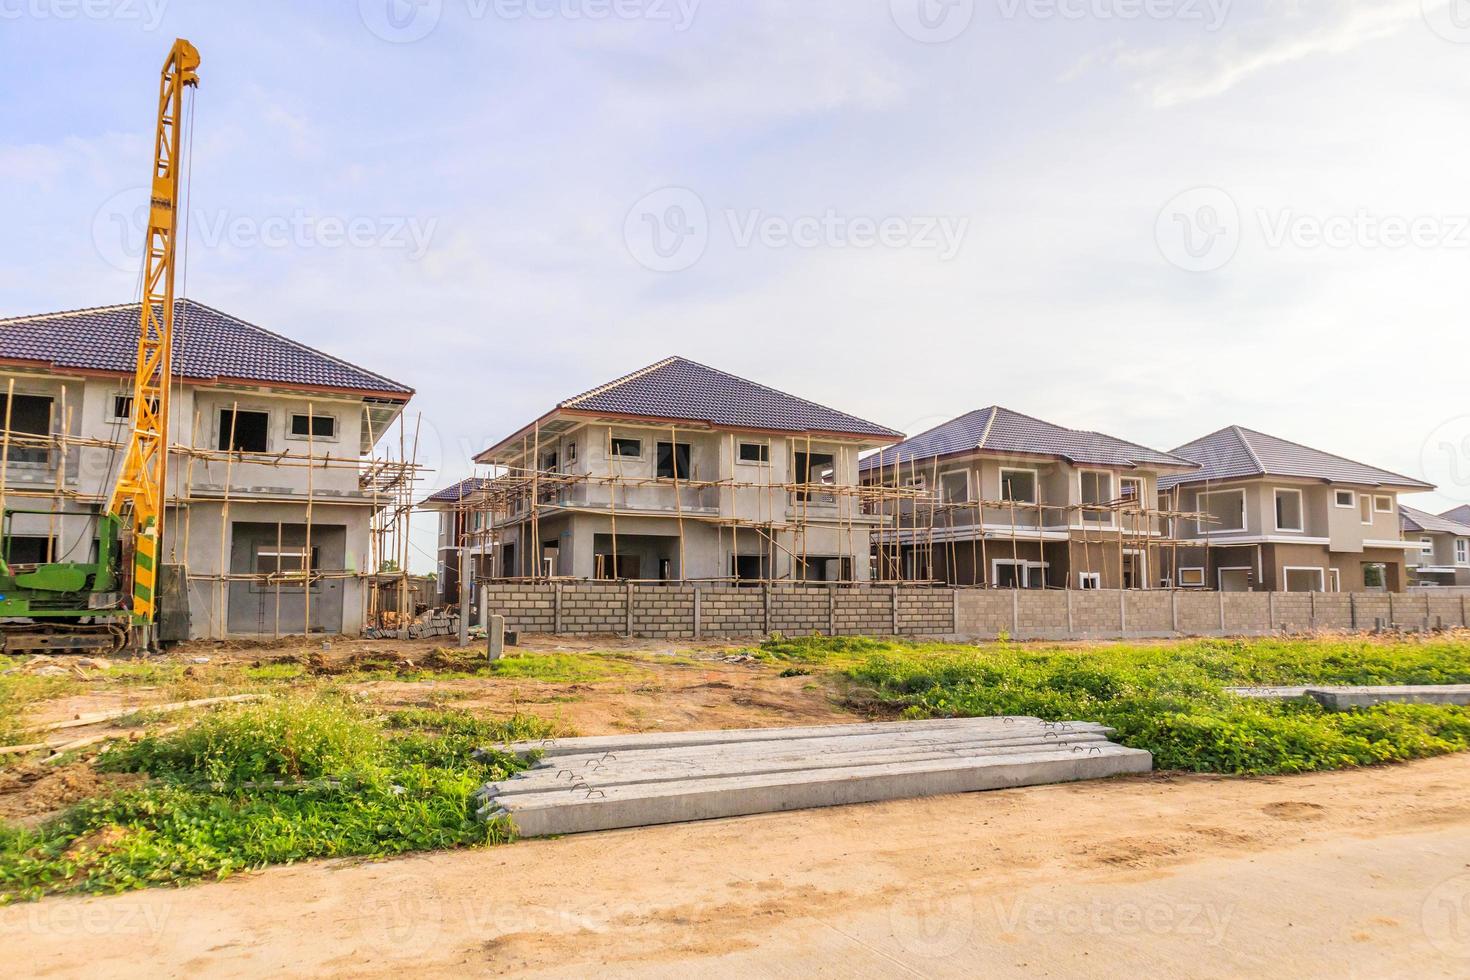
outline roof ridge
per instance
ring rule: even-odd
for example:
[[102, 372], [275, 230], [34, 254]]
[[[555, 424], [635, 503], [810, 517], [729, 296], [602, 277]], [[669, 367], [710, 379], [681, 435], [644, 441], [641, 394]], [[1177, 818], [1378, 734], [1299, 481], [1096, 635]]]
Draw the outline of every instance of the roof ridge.
[[987, 410], [991, 413], [976, 447], [977, 451], [984, 449], [1001, 410], [1010, 411], [997, 405], [993, 405]]
[[[1262, 475], [1269, 475], [1269, 471], [1245, 434], [1250, 431], [1239, 425], [1232, 425], [1230, 428], [1236, 436], [1252, 461]], [[1300, 448], [1311, 448], [1304, 446]]]
[[[1389, 470], [1340, 455], [1267, 433], [1238, 426], [1233, 427], [1245, 433], [1249, 433], [1282, 442], [1299, 449], [1303, 449], [1342, 462], [1347, 463], [1408, 481], [1412, 484], [1425, 485], [1424, 481], [1410, 477], [1404, 474]], [[1248, 444], [1253, 459], [1256, 459], [1254, 451]]]
[[86, 307], [41, 314], [37, 314], [0, 318], [0, 325], [26, 322], [30, 321], [54, 319], [91, 313], [108, 312], [137, 306], [141, 306], [141, 301], [124, 303], [108, 304], [92, 307]]
[[577, 403], [604, 393], [612, 389], [635, 380], [675, 362], [684, 359], [676, 355], [672, 355], [652, 364], [577, 395], [568, 398], [559, 403], [557, 407], [565, 408], [573, 406]]

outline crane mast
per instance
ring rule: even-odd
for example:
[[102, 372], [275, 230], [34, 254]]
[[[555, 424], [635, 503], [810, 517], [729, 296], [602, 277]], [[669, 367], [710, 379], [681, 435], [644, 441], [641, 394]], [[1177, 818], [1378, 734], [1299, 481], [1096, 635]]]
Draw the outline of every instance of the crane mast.
[[132, 398], [130, 432], [121, 469], [106, 506], [106, 515], [125, 521], [130, 528], [131, 546], [123, 549], [122, 562], [131, 562], [131, 608], [134, 625], [145, 626], [155, 621], [158, 566], [165, 516], [175, 305], [176, 239], [188, 216], [181, 211], [181, 151], [185, 89], [198, 86], [199, 51], [189, 42], [178, 38], [169, 54], [161, 74], [149, 213], [143, 271], [137, 359]]

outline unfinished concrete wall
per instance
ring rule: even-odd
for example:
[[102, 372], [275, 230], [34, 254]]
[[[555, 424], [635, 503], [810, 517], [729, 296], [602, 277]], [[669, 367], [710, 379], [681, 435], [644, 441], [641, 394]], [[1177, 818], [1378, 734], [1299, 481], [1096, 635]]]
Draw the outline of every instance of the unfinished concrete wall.
[[1413, 629], [1470, 625], [1470, 596], [1417, 596], [1279, 593], [991, 590], [885, 586], [778, 585], [755, 587], [635, 584], [547, 583], [492, 585], [488, 590], [490, 612], [506, 616], [508, 629], [533, 633], [628, 635], [673, 639], [799, 635], [927, 636], [966, 639], [1084, 639], [1251, 635], [1319, 630], [1369, 630], [1380, 624]]

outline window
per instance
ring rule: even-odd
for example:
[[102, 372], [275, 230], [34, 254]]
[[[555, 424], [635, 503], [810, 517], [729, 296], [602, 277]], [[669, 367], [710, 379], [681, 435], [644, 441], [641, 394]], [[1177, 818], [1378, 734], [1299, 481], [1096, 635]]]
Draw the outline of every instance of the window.
[[555, 450], [544, 454], [543, 453], [542, 466], [542, 472], [556, 472], [559, 467], [559, 454]]
[[1356, 496], [1354, 492], [1350, 490], [1337, 490], [1335, 493], [1335, 505], [1340, 508], [1351, 509], [1356, 506]]
[[1392, 513], [1394, 509], [1393, 502], [1393, 498], [1389, 496], [1375, 496], [1374, 501], [1375, 511], [1378, 513]]
[[1420, 538], [1420, 553], [1422, 557], [1433, 558], [1435, 554], [1434, 543], [1432, 537], [1426, 536]]
[[1458, 565], [1463, 565], [1470, 564], [1470, 540], [1462, 538], [1455, 540], [1455, 560]]
[[[1110, 503], [1114, 499], [1113, 484], [1113, 477], [1111, 473], [1095, 471], [1084, 471], [1078, 474], [1081, 490], [1081, 504], [1086, 505], [1101, 505]], [[1110, 518], [1109, 512], [1094, 510], [1083, 510], [1083, 521], [1107, 522]]]
[[1246, 529], [1245, 510], [1245, 495], [1244, 490], [1199, 493], [1197, 506], [1200, 511], [1209, 515], [1209, 519], [1200, 521], [1196, 527], [1200, 533], [1212, 533], [1242, 531]]
[[[0, 428], [4, 425], [5, 413], [9, 410], [11, 438], [30, 436], [49, 436], [52, 425], [53, 401], [50, 397], [23, 395], [15, 395], [13, 402], [7, 408], [7, 396], [0, 393]], [[13, 441], [8, 454], [9, 461], [19, 463], [45, 463], [50, 459], [48, 449], [40, 445], [17, 445]]]
[[17, 535], [5, 540], [7, 551], [5, 557], [7, 562], [14, 565], [26, 565], [48, 563], [55, 560], [55, 547], [53, 538], [41, 536], [23, 536]]
[[1303, 495], [1301, 490], [1289, 489], [1275, 489], [1275, 498], [1276, 530], [1282, 531], [1304, 532]]
[[740, 443], [738, 460], [742, 463], [761, 464], [769, 463], [769, 445], [761, 443]]
[[659, 442], [657, 446], [657, 463], [656, 476], [660, 479], [668, 479], [687, 480], [690, 475], [690, 457], [691, 449], [689, 444], [675, 444]]
[[291, 434], [296, 437], [310, 437], [328, 439], [336, 439], [336, 418], [332, 416], [293, 414], [291, 418]]
[[957, 470], [942, 473], [940, 477], [940, 489], [943, 502], [951, 504], [969, 503], [971, 499], [970, 488], [970, 474], [968, 470]]
[[1364, 494], [1359, 497], [1361, 523], [1366, 526], [1372, 525], [1374, 519], [1373, 514], [1373, 501], [1371, 496]]
[[642, 459], [642, 443], [640, 439], [624, 438], [612, 438], [611, 443], [611, 454], [613, 458], [626, 459]]
[[[795, 482], [799, 484], [812, 484], [826, 486], [834, 486], [836, 482], [835, 465], [835, 458], [832, 454], [796, 452], [795, 457]], [[799, 489], [796, 497], [798, 501], [811, 499], [817, 495]]]
[[264, 412], [246, 411], [237, 411], [233, 409], [222, 409], [220, 413], [219, 437], [218, 450], [229, 452], [267, 452], [269, 448], [269, 414]]
[[1140, 502], [1143, 497], [1144, 481], [1140, 478], [1121, 478], [1120, 483], [1121, 491], [1120, 495], [1123, 500], [1135, 503]]
[[[108, 421], [117, 422], [132, 422], [133, 396], [130, 392], [113, 395], [111, 413]], [[158, 399], [151, 399], [151, 405], [156, 415], [158, 409]]]
[[1101, 590], [1101, 578], [1100, 573], [1092, 572], [1084, 572], [1078, 574], [1079, 582], [1079, 588], [1083, 590]]
[[568, 442], [565, 446], [565, 458], [568, 465], [575, 464], [577, 460], [577, 444], [574, 442]]
[[1179, 584], [1181, 588], [1202, 588], [1205, 583], [1205, 569], [1201, 567], [1184, 567], [1179, 570]]
[[1001, 487], [1001, 499], [1008, 502], [1034, 504], [1038, 502], [1037, 492], [1038, 480], [1037, 472], [1033, 470], [1009, 469], [1002, 469], [1000, 473]]

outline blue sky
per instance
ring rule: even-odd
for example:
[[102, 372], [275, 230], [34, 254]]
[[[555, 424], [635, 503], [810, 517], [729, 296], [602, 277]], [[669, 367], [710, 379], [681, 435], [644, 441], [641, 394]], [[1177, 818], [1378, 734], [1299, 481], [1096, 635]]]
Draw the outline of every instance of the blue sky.
[[912, 433], [989, 403], [1167, 449], [1235, 422], [1430, 480], [1443, 489], [1418, 503], [1436, 510], [1470, 500], [1470, 409], [1462, 360], [1470, 250], [1470, 127], [1470, 0], [741, 0], [339, 0], [329, 3], [213, 0], [0, 0], [0, 164], [11, 230], [0, 242], [0, 316], [130, 300], [136, 273], [128, 237], [149, 157], [155, 73], [174, 36], [188, 36], [203, 53], [195, 132], [188, 295], [413, 385], [437, 484], [469, 473], [469, 456], [569, 395], [676, 352]]

